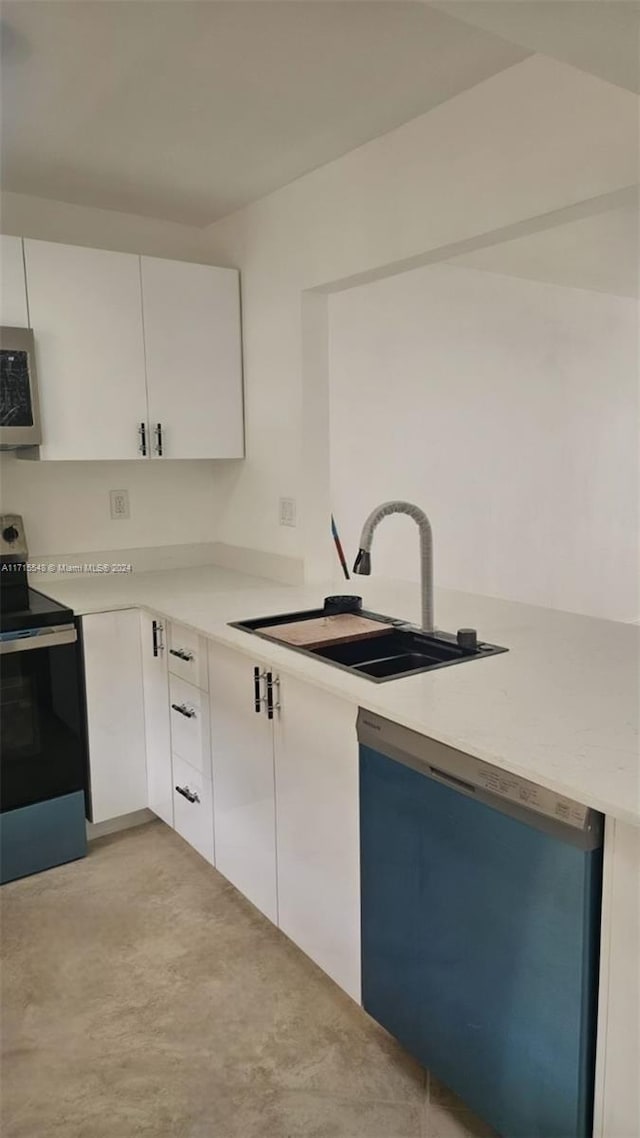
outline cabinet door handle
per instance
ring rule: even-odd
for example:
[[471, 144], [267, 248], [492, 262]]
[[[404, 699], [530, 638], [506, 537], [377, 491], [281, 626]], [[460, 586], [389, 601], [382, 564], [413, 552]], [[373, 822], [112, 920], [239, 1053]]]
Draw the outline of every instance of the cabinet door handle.
[[170, 648], [169, 651], [170, 654], [186, 662], [191, 662], [194, 657], [193, 653], [179, 648], [178, 649]]
[[181, 787], [176, 785], [175, 790], [188, 801], [191, 803], [199, 803], [200, 799], [197, 793], [193, 792], [189, 790], [188, 786]]
[[164, 627], [161, 622], [154, 620], [152, 622], [152, 632], [153, 654], [154, 657], [158, 657], [164, 650], [163, 633]]
[[[268, 671], [266, 679], [267, 705], [267, 718], [272, 721], [274, 716], [274, 711], [279, 711], [281, 707], [279, 695], [279, 691], [280, 681], [279, 677], [273, 677], [272, 673]], [[274, 702], [274, 686], [278, 689], [276, 700]]]
[[172, 703], [171, 708], [180, 714], [187, 718], [191, 719], [196, 717], [196, 712], [193, 708], [189, 708], [184, 704], [180, 704]]
[[146, 423], [142, 422], [138, 426], [139, 440], [139, 450], [142, 455], [143, 456], [147, 457]]
[[156, 445], [155, 449], [158, 456], [163, 456], [163, 450], [162, 424], [158, 422], [155, 427]]
[[266, 697], [261, 695], [260, 685], [260, 681], [267, 678], [267, 672], [261, 671], [259, 667], [255, 666], [254, 669], [254, 710], [256, 713], [260, 713], [262, 703], [266, 702]]

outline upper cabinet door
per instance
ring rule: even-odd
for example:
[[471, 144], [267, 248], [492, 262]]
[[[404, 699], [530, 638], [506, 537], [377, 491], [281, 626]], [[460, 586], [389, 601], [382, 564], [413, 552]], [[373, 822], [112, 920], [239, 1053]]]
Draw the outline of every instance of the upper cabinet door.
[[0, 240], [0, 325], [12, 327], [29, 327], [22, 242], [20, 237], [1, 235]]
[[162, 432], [162, 458], [243, 458], [244, 446], [240, 320], [239, 275], [235, 270], [147, 257], [141, 257], [143, 304], [149, 414], [152, 437], [152, 456], [158, 456], [158, 423]]
[[29, 307], [36, 348], [43, 438], [40, 458], [68, 460], [132, 459], [141, 458], [139, 428], [146, 420], [146, 389], [139, 258], [135, 255], [25, 239], [24, 243]]

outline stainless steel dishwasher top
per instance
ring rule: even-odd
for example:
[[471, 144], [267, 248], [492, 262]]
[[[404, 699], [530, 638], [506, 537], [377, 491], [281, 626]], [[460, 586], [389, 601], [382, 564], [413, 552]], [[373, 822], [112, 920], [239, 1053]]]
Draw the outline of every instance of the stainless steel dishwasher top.
[[594, 849], [602, 843], [603, 829], [603, 814], [519, 775], [514, 774], [466, 753], [422, 735], [366, 710], [360, 708], [357, 721], [358, 738], [361, 743], [421, 773], [518, 819], [567, 840], [583, 849]]

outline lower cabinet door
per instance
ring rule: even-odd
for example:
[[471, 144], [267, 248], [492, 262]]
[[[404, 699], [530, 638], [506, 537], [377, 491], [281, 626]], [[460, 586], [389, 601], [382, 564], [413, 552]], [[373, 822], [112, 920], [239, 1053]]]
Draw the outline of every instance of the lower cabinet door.
[[216, 859], [217, 869], [273, 922], [277, 921], [273, 741], [272, 722], [268, 720], [263, 702], [255, 711], [254, 674], [255, 661], [250, 657], [216, 643], [209, 646], [209, 673], [211, 697], [211, 727]]
[[358, 754], [355, 705], [287, 675], [280, 676], [280, 711], [274, 719], [279, 927], [356, 1001], [361, 999], [360, 968], [360, 869], [358, 791]]
[[210, 863], [214, 864], [213, 811], [211, 781], [174, 753], [173, 758], [173, 799], [174, 829]]
[[638, 1009], [640, 1005], [640, 889], [640, 828], [608, 817], [605, 824], [604, 867], [602, 909], [602, 930], [599, 991], [600, 995], [596, 1073], [595, 1115], [593, 1132], [594, 1138], [619, 1138], [640, 1134], [640, 1086], [637, 1073], [640, 1068], [640, 1033], [638, 1029]]
[[168, 825], [173, 826], [173, 803], [168, 672], [167, 667], [165, 622], [159, 617], [142, 611], [140, 615], [141, 627], [142, 662], [146, 747], [146, 756], [148, 807]]
[[144, 809], [148, 803], [139, 612], [135, 608], [119, 611], [90, 614], [82, 617], [82, 627], [89, 748], [91, 810], [91, 821], [97, 823]]

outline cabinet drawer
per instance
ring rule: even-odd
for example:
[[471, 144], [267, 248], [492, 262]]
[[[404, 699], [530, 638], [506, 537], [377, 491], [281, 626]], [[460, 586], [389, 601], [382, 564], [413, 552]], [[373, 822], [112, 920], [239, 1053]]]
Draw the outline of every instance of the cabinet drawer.
[[210, 780], [174, 753], [173, 758], [173, 783], [174, 829], [210, 863], [214, 865], [212, 788]]
[[169, 678], [172, 751], [205, 775], [208, 781], [211, 778], [209, 716], [208, 697], [196, 687], [172, 675]]
[[170, 624], [169, 631], [168, 665], [170, 673], [206, 691], [208, 690], [208, 673], [206, 643], [204, 639], [192, 630], [176, 624]]

